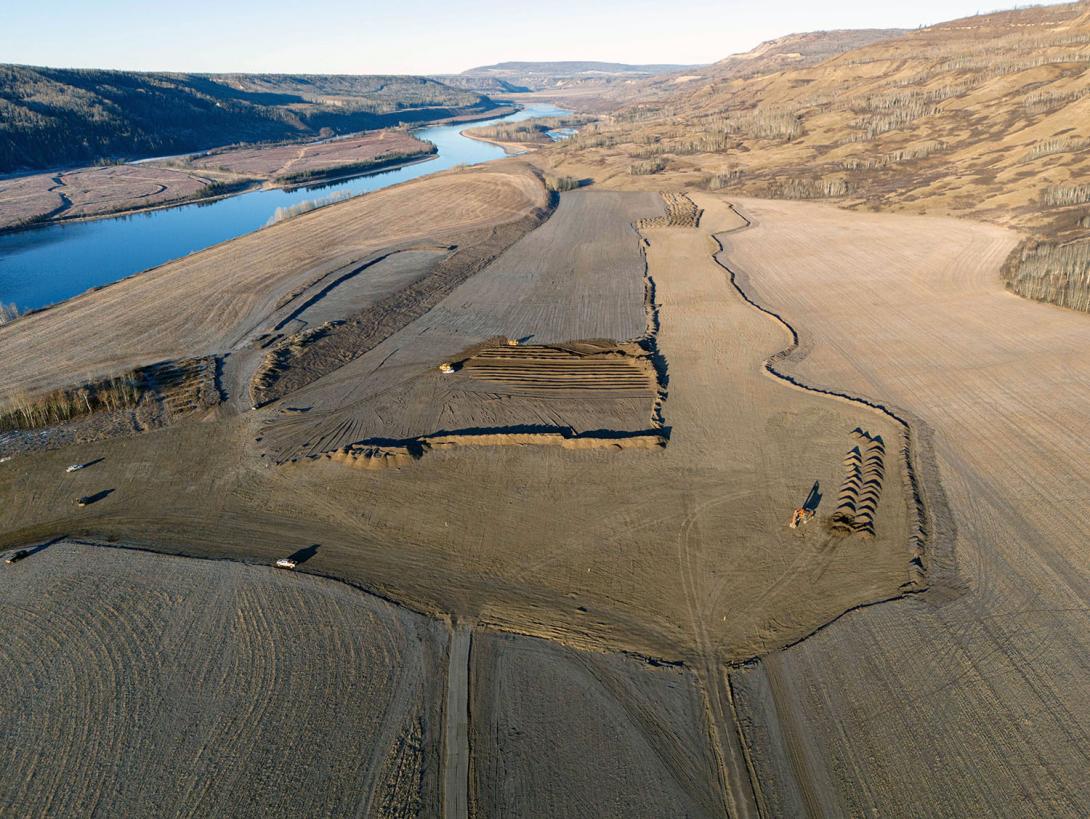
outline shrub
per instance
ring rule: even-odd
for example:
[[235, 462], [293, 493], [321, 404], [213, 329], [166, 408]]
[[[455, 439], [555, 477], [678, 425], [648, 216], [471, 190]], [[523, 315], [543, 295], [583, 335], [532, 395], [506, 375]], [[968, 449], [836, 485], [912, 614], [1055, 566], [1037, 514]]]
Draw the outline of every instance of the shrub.
[[545, 183], [548, 190], [556, 192], [563, 192], [577, 189], [582, 185], [581, 180], [570, 176], [564, 176], [558, 177], [547, 175], [545, 178]]
[[634, 176], [651, 175], [662, 172], [666, 167], [666, 163], [660, 159], [651, 159], [634, 163], [629, 168], [629, 173]]
[[1004, 268], [1004, 275], [1009, 289], [1018, 294], [1031, 299], [1047, 302], [1090, 313], [1090, 238], [1064, 244], [1028, 242], [1013, 252]]
[[1042, 199], [1045, 206], [1066, 206], [1082, 204], [1090, 202], [1090, 185], [1058, 185], [1045, 188]]

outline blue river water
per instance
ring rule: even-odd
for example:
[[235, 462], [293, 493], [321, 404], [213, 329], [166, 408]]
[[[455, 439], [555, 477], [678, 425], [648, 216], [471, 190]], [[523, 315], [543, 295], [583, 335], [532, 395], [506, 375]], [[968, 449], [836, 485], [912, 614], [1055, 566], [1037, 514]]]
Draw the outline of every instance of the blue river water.
[[53, 304], [88, 290], [250, 232], [267, 224], [277, 210], [312, 200], [359, 195], [462, 164], [477, 164], [505, 156], [502, 148], [460, 135], [465, 128], [533, 117], [564, 115], [567, 111], [547, 105], [533, 105], [509, 116], [477, 123], [427, 127], [416, 130], [416, 135], [437, 145], [438, 154], [430, 160], [387, 171], [309, 188], [261, 190], [202, 204], [194, 204], [118, 217], [46, 226], [0, 235], [0, 304], [14, 304], [23, 311]]

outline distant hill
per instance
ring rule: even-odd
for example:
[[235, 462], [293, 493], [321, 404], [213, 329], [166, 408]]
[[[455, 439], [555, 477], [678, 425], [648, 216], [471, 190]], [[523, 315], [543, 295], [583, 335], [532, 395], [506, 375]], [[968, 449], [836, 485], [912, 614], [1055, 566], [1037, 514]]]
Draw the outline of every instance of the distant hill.
[[172, 74], [0, 65], [0, 172], [187, 152], [243, 141], [256, 142], [319, 134], [324, 131], [339, 133], [394, 125], [404, 122], [424, 122], [491, 109], [497, 106], [486, 96], [421, 77], [330, 75]]
[[512, 61], [472, 68], [462, 72], [463, 75], [495, 74], [536, 74], [556, 76], [568, 76], [591, 73], [614, 74], [635, 74], [652, 75], [693, 67], [685, 64], [645, 64], [641, 65], [593, 61], [553, 61], [549, 62], [519, 61]]
[[[823, 59], [806, 58], [784, 66], [783, 54], [821, 54], [823, 45], [787, 37], [741, 58], [735, 56], [712, 66], [691, 81], [652, 83], [615, 116], [613, 123], [585, 129], [575, 138], [551, 150], [555, 172], [628, 182], [634, 171], [653, 174], [658, 188], [688, 184], [762, 197], [836, 200], [847, 207], [984, 218], [1028, 232], [1034, 239], [1009, 261], [1007, 274], [1014, 291], [1090, 311], [1090, 41], [1090, 2], [1027, 8], [965, 18], [873, 42]], [[840, 45], [852, 38], [851, 33], [837, 33]]]
[[686, 69], [691, 66], [671, 64], [652, 64], [640, 65], [592, 61], [515, 61], [471, 68], [456, 76], [471, 84], [462, 87], [481, 89], [488, 86], [478, 84], [482, 81], [502, 81], [523, 90], [537, 91], [592, 86], [606, 87], [619, 82], [628, 82]]
[[451, 87], [472, 91], [483, 94], [492, 95], [523, 93], [530, 92], [530, 88], [510, 82], [502, 78], [484, 75], [433, 75], [432, 78]]
[[792, 34], [764, 42], [749, 51], [732, 55], [709, 65], [686, 68], [650, 77], [638, 83], [612, 88], [612, 97], [616, 100], [648, 100], [683, 93], [686, 88], [703, 87], [709, 83], [768, 75], [791, 68], [801, 68], [817, 64], [829, 58], [849, 51], [904, 35], [907, 31], [900, 29], [863, 29], [859, 30], [835, 30]]

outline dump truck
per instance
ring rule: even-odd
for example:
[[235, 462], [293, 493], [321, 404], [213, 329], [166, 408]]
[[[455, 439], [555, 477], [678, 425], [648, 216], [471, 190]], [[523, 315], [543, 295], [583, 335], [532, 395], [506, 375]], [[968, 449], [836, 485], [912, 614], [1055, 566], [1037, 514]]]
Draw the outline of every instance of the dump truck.
[[31, 553], [29, 549], [20, 549], [8, 555], [4, 562], [8, 564], [13, 564], [29, 556]]
[[66, 469], [66, 473], [72, 473], [81, 469], [85, 468], [86, 464], [81, 463], [69, 465]]
[[289, 558], [282, 558], [277, 560], [275, 564], [276, 567], [290, 570], [296, 568], [297, 562]]

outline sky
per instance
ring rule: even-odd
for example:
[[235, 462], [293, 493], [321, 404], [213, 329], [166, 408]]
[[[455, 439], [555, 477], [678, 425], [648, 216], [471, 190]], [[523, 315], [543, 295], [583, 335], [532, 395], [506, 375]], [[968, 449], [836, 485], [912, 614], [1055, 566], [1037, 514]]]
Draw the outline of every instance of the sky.
[[751, 48], [764, 40], [794, 32], [841, 28], [900, 27], [909, 28], [1017, 5], [1003, 0], [919, 0], [893, 3], [870, 0], [561, 0], [525, 3], [515, 0], [392, 0], [190, 0], [184, 4], [139, 0], [0, 0], [0, 62], [55, 66], [202, 72], [368, 73], [456, 73], [471, 67], [509, 60], [596, 60], [633, 63], [708, 63]]

